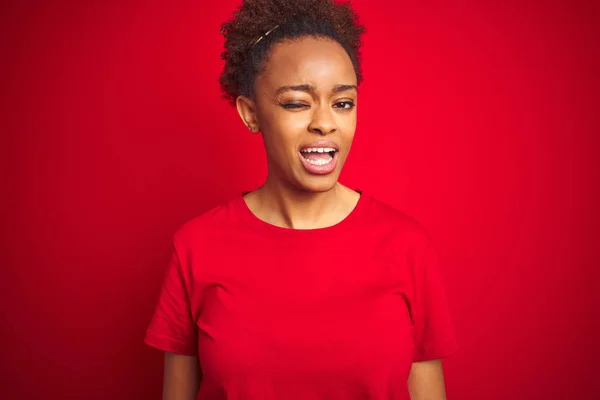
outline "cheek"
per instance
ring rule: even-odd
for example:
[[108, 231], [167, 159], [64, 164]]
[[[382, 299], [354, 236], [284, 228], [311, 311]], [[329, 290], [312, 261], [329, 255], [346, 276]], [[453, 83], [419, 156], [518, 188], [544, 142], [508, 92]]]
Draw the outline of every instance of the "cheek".
[[306, 112], [299, 112], [295, 113], [289, 112], [286, 112], [279, 114], [279, 118], [277, 118], [277, 128], [282, 134], [290, 136], [296, 136], [305, 132], [310, 124], [310, 114]]
[[273, 160], [279, 160], [284, 163], [288, 163], [291, 158], [296, 157], [296, 149], [298, 145], [298, 135], [292, 135], [285, 129], [274, 127], [275, 129], [263, 133], [264, 137], [265, 149], [268, 157]]
[[353, 132], [355, 131], [357, 123], [357, 111], [355, 108], [352, 113], [351, 111], [349, 118], [347, 119], [348, 123], [351, 127]]
[[340, 121], [339, 125], [341, 133], [341, 139], [347, 144], [352, 143], [356, 129], [356, 124], [357, 120], [356, 117], [356, 113], [352, 113], [354, 114], [348, 116]]
[[266, 126], [263, 132], [265, 136], [265, 142], [269, 142], [269, 147], [278, 151], [277, 156], [282, 156], [286, 157], [290, 154], [295, 152], [300, 140], [307, 130], [307, 125], [306, 118], [299, 114], [291, 114], [286, 115], [281, 115], [277, 118], [272, 118]]

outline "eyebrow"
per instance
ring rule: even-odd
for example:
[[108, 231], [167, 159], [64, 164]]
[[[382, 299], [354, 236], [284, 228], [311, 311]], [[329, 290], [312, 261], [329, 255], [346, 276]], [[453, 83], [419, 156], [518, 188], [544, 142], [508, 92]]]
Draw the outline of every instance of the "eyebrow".
[[335, 85], [332, 91], [334, 93], [338, 93], [353, 90], [357, 92], [358, 92], [358, 88], [357, 85], [351, 85], [341, 84], [339, 85]]
[[[291, 85], [283, 86], [277, 89], [276, 94], [277, 96], [287, 91], [292, 91], [313, 92], [317, 90], [313, 85], [307, 84], [302, 84], [300, 85]], [[333, 86], [332, 93], [338, 93], [347, 91], [354, 90], [358, 92], [358, 87], [355, 85], [341, 84]]]

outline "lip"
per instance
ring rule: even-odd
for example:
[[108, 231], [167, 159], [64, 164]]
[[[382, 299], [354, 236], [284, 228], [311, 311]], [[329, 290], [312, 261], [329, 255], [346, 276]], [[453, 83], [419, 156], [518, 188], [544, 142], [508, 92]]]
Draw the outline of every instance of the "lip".
[[[298, 150], [298, 155], [305, 169], [310, 173], [316, 175], [326, 175], [332, 173], [336, 169], [338, 161], [339, 153], [339, 146], [335, 142], [329, 141], [318, 141], [303, 146]], [[332, 148], [336, 150], [334, 153], [332, 161], [327, 164], [323, 165], [316, 165], [309, 163], [302, 155], [300, 151], [307, 148]]]
[[339, 145], [336, 143], [332, 141], [317, 141], [301, 146], [303, 147], [300, 147], [299, 151], [301, 151], [308, 148], [332, 148], [336, 150], [336, 153], [339, 152]]

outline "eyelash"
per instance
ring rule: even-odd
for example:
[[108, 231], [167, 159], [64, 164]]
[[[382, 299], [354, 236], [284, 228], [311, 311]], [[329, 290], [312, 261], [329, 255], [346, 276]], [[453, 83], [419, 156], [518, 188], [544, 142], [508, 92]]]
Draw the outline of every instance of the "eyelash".
[[[356, 104], [352, 101], [341, 101], [334, 104], [334, 108], [339, 108], [345, 110], [349, 110], [354, 108]], [[294, 110], [309, 107], [308, 105], [299, 103], [284, 103], [280, 105], [285, 109], [292, 110]], [[346, 105], [348, 106], [337, 107], [335, 106], [342, 104]]]
[[342, 104], [346, 104], [349, 106], [347, 107], [340, 107], [343, 109], [351, 109], [355, 107], [355, 103], [352, 101], [341, 101], [337, 103], [335, 104], [337, 105]]

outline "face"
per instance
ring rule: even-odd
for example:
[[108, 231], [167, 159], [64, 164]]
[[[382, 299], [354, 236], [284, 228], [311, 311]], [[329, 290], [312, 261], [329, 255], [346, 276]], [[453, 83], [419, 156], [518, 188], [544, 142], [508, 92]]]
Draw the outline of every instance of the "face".
[[272, 48], [264, 69], [255, 81], [255, 99], [238, 98], [238, 109], [245, 123], [262, 132], [268, 161], [269, 175], [268, 179], [282, 185], [290, 185], [303, 191], [324, 192], [334, 187], [350, 150], [356, 127], [357, 81], [355, 70], [348, 55], [341, 45], [331, 39], [306, 37], [299, 39], [282, 41]]

